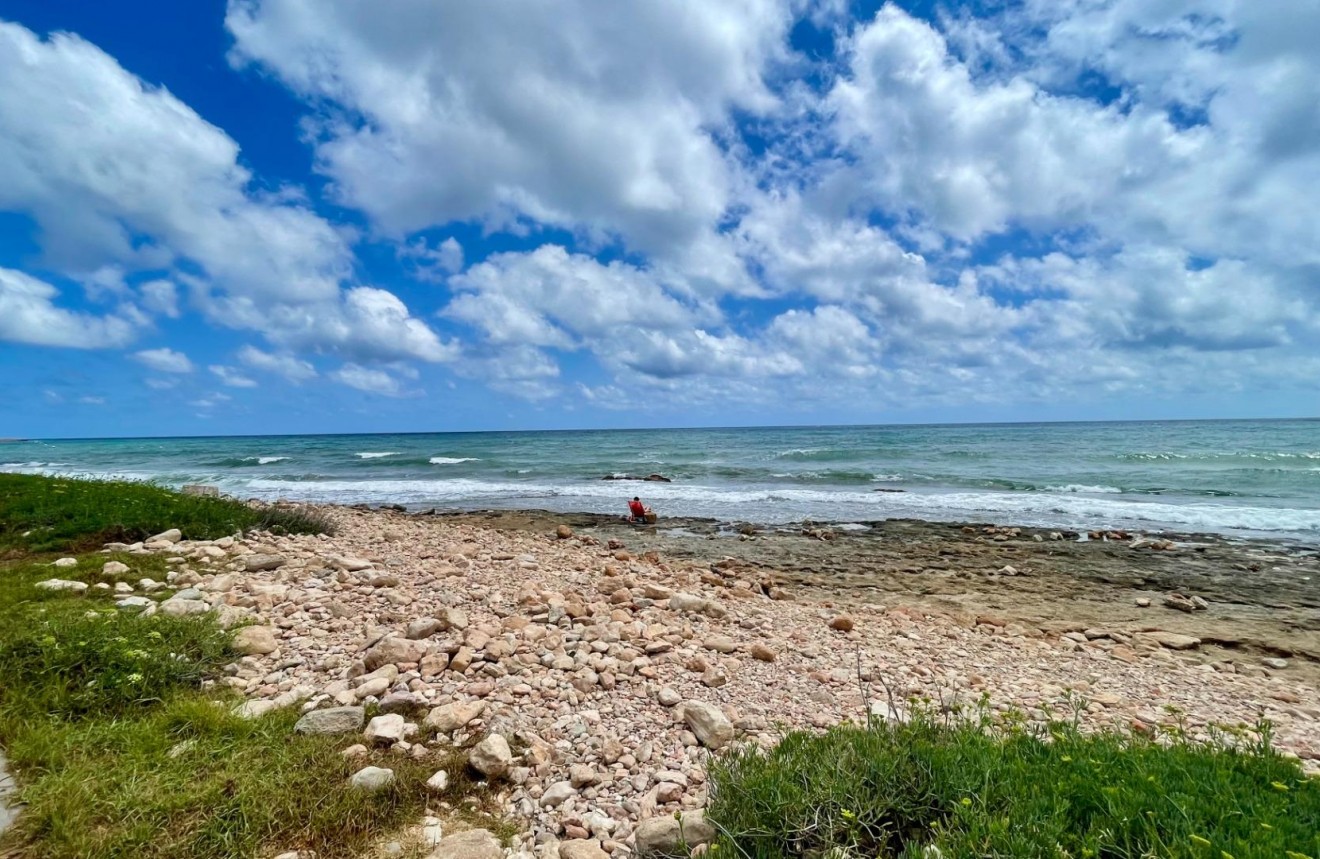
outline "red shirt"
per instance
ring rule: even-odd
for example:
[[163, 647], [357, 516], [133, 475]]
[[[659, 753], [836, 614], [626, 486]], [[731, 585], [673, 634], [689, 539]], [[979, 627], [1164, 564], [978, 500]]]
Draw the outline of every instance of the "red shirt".
[[644, 516], [646, 511], [644, 506], [638, 499], [633, 501], [629, 502], [629, 508], [633, 516], [639, 518]]

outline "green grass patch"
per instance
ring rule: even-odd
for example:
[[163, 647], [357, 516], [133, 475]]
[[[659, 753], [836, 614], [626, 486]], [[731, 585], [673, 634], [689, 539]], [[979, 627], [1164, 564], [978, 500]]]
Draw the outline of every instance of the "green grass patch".
[[948, 724], [920, 714], [909, 723], [839, 727], [819, 735], [791, 732], [773, 750], [737, 749], [715, 760], [710, 769], [712, 794], [708, 817], [722, 831], [715, 855], [733, 857], [887, 857], [960, 859], [974, 857], [1092, 857], [1096, 859], [1295, 859], [1320, 857], [1320, 781], [1305, 776], [1297, 763], [1270, 750], [1267, 725], [1209, 742], [1192, 742], [1176, 732], [1159, 739], [1114, 732], [1084, 734], [1070, 724], [1058, 723], [1043, 731], [992, 725], [987, 721]]
[[[228, 859], [267, 856], [283, 850], [311, 850], [322, 859], [363, 856], [380, 838], [420, 819], [426, 804], [425, 781], [440, 767], [451, 773], [450, 801], [466, 810], [469, 797], [483, 810], [486, 796], [470, 781], [460, 753], [419, 762], [387, 752], [347, 761], [339, 752], [360, 737], [306, 737], [293, 734], [294, 708], [247, 721], [232, 714], [238, 696], [205, 686], [235, 655], [226, 651], [229, 637], [210, 617], [139, 617], [115, 609], [112, 595], [92, 590], [85, 597], [36, 590], [34, 582], [53, 577], [98, 582], [102, 564], [112, 557], [132, 566], [128, 581], [149, 577], [163, 582], [168, 568], [159, 556], [91, 554], [72, 569], [52, 569], [48, 559], [0, 565], [0, 741], [19, 780], [23, 813], [0, 845], [0, 855], [37, 859]], [[368, 796], [349, 788], [347, 777], [368, 763], [395, 769], [395, 784]]]
[[251, 529], [267, 530], [279, 533], [332, 533], [332, 526], [325, 518], [308, 509], [283, 506], [250, 506], [234, 499], [185, 495], [150, 483], [81, 480], [28, 475], [0, 474], [0, 559], [21, 557], [36, 553], [94, 551], [108, 542], [135, 542], [171, 528], [178, 528], [186, 539], [208, 540]]

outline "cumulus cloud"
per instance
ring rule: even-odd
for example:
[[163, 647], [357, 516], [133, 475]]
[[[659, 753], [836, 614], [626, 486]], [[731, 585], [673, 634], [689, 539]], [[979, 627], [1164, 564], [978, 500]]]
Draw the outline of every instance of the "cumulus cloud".
[[328, 102], [350, 111], [322, 117], [317, 151], [321, 169], [333, 179], [339, 200], [365, 210], [384, 230], [400, 234], [451, 221], [477, 219], [504, 226], [522, 217], [604, 238], [620, 235], [645, 252], [662, 253], [696, 240], [718, 221], [738, 181], [714, 132], [731, 126], [730, 110], [765, 112], [777, 103], [765, 80], [766, 69], [787, 54], [784, 42], [793, 17], [787, 4], [774, 0], [710, 3], [688, 0], [668, 6], [577, 0], [553, 5], [517, 3], [416, 3], [399, 6], [388, 17], [366, 2], [324, 4], [310, 0], [233, 0], [225, 20], [236, 41], [234, 61], [260, 64], [314, 103]]
[[423, 238], [419, 238], [401, 247], [399, 251], [399, 257], [412, 265], [414, 276], [421, 280], [433, 282], [442, 282], [449, 276], [462, 270], [464, 265], [464, 253], [462, 245], [453, 237], [448, 237], [442, 242], [434, 246]]
[[211, 365], [207, 368], [214, 375], [226, 386], [240, 388], [248, 388], [257, 387], [257, 382], [245, 376], [235, 368], [222, 365]]
[[122, 346], [132, 341], [138, 333], [139, 320], [118, 315], [100, 316], [58, 308], [54, 303], [60, 292], [55, 286], [16, 270], [0, 268], [0, 340], [43, 346], [90, 349]]
[[[396, 359], [439, 360], [443, 353], [433, 335], [394, 297], [380, 290], [345, 292], [341, 287], [352, 284], [354, 258], [346, 233], [312, 211], [297, 189], [259, 190], [240, 161], [238, 143], [165, 90], [144, 83], [95, 46], [73, 35], [56, 33], [45, 41], [19, 25], [0, 22], [0, 181], [0, 209], [30, 214], [39, 227], [43, 260], [51, 268], [76, 277], [85, 272], [151, 270], [177, 266], [200, 268], [202, 277], [188, 276], [192, 303], [217, 323], [259, 331], [275, 341], [296, 340], [301, 347]], [[168, 317], [177, 314], [177, 297], [168, 283], [157, 281], [142, 287], [143, 306]], [[101, 337], [119, 343], [123, 335]]]
[[282, 376], [290, 382], [299, 383], [316, 377], [318, 373], [310, 363], [288, 354], [274, 354], [263, 351], [248, 344], [239, 350], [238, 359], [249, 367]]
[[166, 347], [141, 351], [134, 354], [133, 358], [148, 367], [158, 372], [184, 374], [193, 372], [194, 366], [186, 354]]
[[369, 393], [391, 397], [404, 396], [405, 392], [399, 379], [384, 370], [364, 367], [353, 363], [348, 363], [328, 375], [331, 379], [347, 386]]

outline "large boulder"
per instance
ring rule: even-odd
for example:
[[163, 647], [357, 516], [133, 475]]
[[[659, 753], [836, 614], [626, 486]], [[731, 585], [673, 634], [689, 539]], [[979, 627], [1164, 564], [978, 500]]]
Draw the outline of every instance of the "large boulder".
[[681, 715], [699, 741], [708, 748], [719, 749], [731, 742], [734, 737], [734, 726], [720, 709], [709, 703], [697, 701], [688, 701], [681, 706]]
[[427, 859], [503, 859], [504, 851], [497, 837], [485, 829], [475, 829], [442, 838]]
[[672, 816], [650, 818], [641, 822], [635, 830], [634, 843], [635, 854], [642, 859], [646, 857], [674, 857], [685, 856], [692, 848], [712, 843], [716, 836], [716, 829], [704, 820], [704, 814], [699, 811], [683, 814], [677, 819]]
[[367, 651], [364, 657], [365, 667], [369, 672], [387, 664], [418, 663], [428, 652], [429, 646], [426, 642], [390, 636], [382, 640]]
[[235, 634], [231, 647], [234, 651], [247, 655], [263, 655], [268, 654], [276, 650], [278, 645], [272, 628], [261, 626], [249, 626], [241, 629]]
[[508, 773], [512, 763], [512, 753], [506, 739], [498, 734], [491, 734], [475, 746], [469, 754], [469, 764], [478, 772], [490, 779], [503, 777]]
[[341, 734], [361, 731], [365, 720], [365, 709], [360, 706], [349, 706], [315, 710], [307, 713], [295, 724], [294, 731], [303, 734]]
[[177, 543], [182, 540], [182, 535], [180, 529], [169, 529], [149, 538], [146, 542], [160, 542]]

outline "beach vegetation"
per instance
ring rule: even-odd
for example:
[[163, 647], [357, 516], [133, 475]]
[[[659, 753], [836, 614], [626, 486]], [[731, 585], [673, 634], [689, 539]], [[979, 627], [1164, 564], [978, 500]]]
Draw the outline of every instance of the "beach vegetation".
[[30, 553], [92, 551], [109, 542], [134, 543], [171, 528], [179, 529], [185, 539], [209, 540], [252, 529], [289, 534], [333, 533], [333, 526], [324, 515], [303, 506], [250, 504], [231, 498], [183, 494], [152, 483], [72, 479], [32, 475], [0, 474], [0, 557], [15, 557]]
[[[49, 480], [45, 484], [4, 481], [4, 490], [20, 486], [20, 498], [0, 493], [7, 553], [0, 563], [0, 742], [17, 782], [21, 814], [0, 842], [0, 855], [17, 859], [234, 859], [300, 850], [324, 859], [369, 855], [385, 840], [401, 839], [405, 857], [426, 854], [408, 827], [420, 821], [429, 801], [450, 803], [456, 816], [499, 832], [508, 832], [494, 816], [489, 790], [472, 779], [460, 749], [421, 760], [376, 749], [349, 759], [341, 753], [360, 736], [303, 736], [293, 731], [299, 708], [281, 708], [256, 718], [243, 718], [236, 709], [243, 699], [219, 681], [239, 655], [228, 649], [231, 636], [211, 615], [172, 617], [159, 612], [147, 617], [115, 606], [114, 578], [102, 575], [103, 564], [116, 559], [131, 568], [121, 579], [167, 581], [169, 567], [161, 555], [74, 553], [76, 566], [51, 567], [56, 555], [35, 551], [81, 545], [108, 535], [130, 538], [178, 527], [191, 537], [222, 536], [254, 520], [225, 517], [235, 508], [162, 497], [156, 488], [130, 485], [141, 506], [116, 516], [107, 499], [108, 486]], [[349, 776], [368, 764], [387, 767], [396, 773], [392, 784], [372, 793], [350, 787]], [[41, 590], [35, 584], [53, 577], [88, 584], [84, 593]], [[428, 793], [425, 782], [440, 768], [450, 775], [444, 795]], [[49, 528], [43, 540], [24, 539], [23, 532], [35, 527]], [[51, 495], [35, 500], [29, 490], [37, 485]]]
[[840, 726], [822, 733], [791, 732], [772, 748], [739, 747], [714, 760], [710, 766], [711, 800], [707, 818], [719, 832], [713, 855], [749, 859], [792, 857], [903, 857], [907, 859], [969, 859], [973, 857], [1058, 857], [1130, 859], [1264, 859], [1268, 857], [1320, 857], [1320, 780], [1306, 776], [1297, 762], [1272, 750], [1268, 724], [1222, 731], [1195, 741], [1179, 729], [1153, 735], [1116, 730], [1084, 733], [1070, 720], [1031, 730], [1022, 720], [938, 718], [919, 709], [909, 720]]

